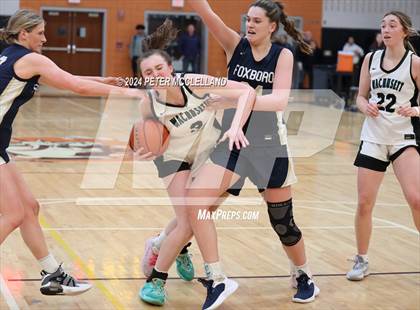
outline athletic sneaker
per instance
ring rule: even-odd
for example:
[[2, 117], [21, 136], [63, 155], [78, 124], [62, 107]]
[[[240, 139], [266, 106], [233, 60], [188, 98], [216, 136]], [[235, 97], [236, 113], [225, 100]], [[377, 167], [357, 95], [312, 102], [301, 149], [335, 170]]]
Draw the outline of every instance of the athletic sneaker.
[[185, 280], [186, 281], [192, 281], [194, 277], [194, 267], [191, 258], [191, 254], [189, 254], [187, 248], [191, 245], [191, 241], [183, 248], [188, 252], [181, 254], [179, 254], [176, 259], [176, 267], [177, 273], [181, 279]]
[[289, 280], [289, 284], [291, 288], [297, 289], [297, 284], [298, 284], [296, 279], [296, 275], [294, 272], [292, 275], [291, 273]]
[[223, 303], [231, 294], [235, 292], [238, 287], [238, 283], [236, 281], [226, 278], [221, 282], [214, 282], [214, 280], [208, 280], [199, 278], [198, 281], [202, 283], [207, 289], [207, 296], [205, 301], [202, 307], [202, 310], [208, 310], [215, 309]]
[[320, 289], [316, 286], [312, 279], [305, 273], [300, 271], [299, 277], [296, 278], [297, 284], [297, 293], [293, 296], [292, 300], [293, 302], [302, 303], [308, 303], [314, 301], [316, 296], [320, 293]]
[[142, 261], [142, 269], [144, 274], [147, 278], [151, 275], [152, 271], [156, 264], [157, 259], [159, 250], [153, 245], [153, 243], [157, 237], [152, 237], [147, 240], [145, 246], [144, 255]]
[[142, 289], [140, 290], [139, 295], [140, 299], [147, 303], [160, 306], [164, 304], [166, 299], [166, 294], [164, 286], [165, 286], [165, 281], [161, 279], [157, 278], [153, 278], [151, 282], [146, 282]]
[[64, 272], [60, 264], [58, 269], [53, 273], [49, 273], [43, 270], [41, 272], [42, 277], [40, 290], [42, 294], [47, 295], [76, 295], [84, 293], [92, 287], [92, 285], [88, 283], [79, 281], [75, 279], [71, 276]]
[[348, 272], [346, 276], [348, 280], [356, 281], [360, 281], [361, 280], [365, 277], [369, 275], [369, 266], [368, 262], [363, 259], [360, 255], [356, 255], [352, 261], [355, 263], [352, 269]]

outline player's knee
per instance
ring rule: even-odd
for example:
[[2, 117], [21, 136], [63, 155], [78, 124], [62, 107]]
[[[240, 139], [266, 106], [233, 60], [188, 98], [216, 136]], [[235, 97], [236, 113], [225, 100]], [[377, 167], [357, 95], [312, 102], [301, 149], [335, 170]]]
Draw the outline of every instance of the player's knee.
[[39, 214], [39, 211], [40, 207], [38, 201], [34, 199], [23, 202], [25, 203], [24, 204], [25, 212], [25, 217], [30, 218], [37, 218]]
[[34, 202], [33, 200], [30, 206], [32, 211], [32, 212], [35, 217], [38, 217], [40, 208], [40, 206], [38, 202], [39, 201], [34, 200]]
[[267, 202], [269, 216], [272, 227], [279, 237], [279, 238], [283, 245], [288, 246], [292, 246], [298, 243], [302, 237], [302, 233], [294, 222], [293, 213], [292, 199], [287, 201], [274, 203], [275, 202]]
[[420, 212], [420, 193], [416, 191], [409, 195], [407, 199], [409, 204], [413, 211], [418, 212]]
[[23, 223], [25, 216], [25, 212], [23, 208], [20, 206], [13, 210], [13, 213], [5, 215], [4, 215], [8, 224], [14, 229], [18, 228]]
[[370, 215], [372, 212], [373, 207], [375, 203], [375, 198], [374, 198], [369, 195], [359, 194], [358, 201], [358, 214], [362, 216], [365, 215]]

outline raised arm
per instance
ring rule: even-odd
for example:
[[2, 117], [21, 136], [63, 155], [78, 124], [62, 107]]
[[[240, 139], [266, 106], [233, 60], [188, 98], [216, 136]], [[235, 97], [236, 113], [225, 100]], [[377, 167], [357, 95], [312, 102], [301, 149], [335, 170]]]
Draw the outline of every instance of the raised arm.
[[206, 0], [187, 0], [187, 3], [192, 7], [194, 11], [198, 13], [203, 20], [205, 24], [209, 29], [211, 33], [222, 47], [226, 53], [227, 58], [227, 62], [229, 62], [232, 56], [234, 51], [240, 40], [240, 35], [226, 25], [218, 15], [212, 10], [210, 6]]

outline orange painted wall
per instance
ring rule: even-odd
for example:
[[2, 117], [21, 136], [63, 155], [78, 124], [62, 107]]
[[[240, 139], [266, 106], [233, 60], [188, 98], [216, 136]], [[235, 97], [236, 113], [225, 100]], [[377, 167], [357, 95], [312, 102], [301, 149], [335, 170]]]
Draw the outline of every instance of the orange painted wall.
[[[183, 8], [171, 8], [171, 0], [80, 0], [80, 4], [69, 4], [67, 0], [20, 0], [20, 8], [30, 8], [39, 11], [41, 7], [90, 8], [107, 10], [106, 59], [106, 75], [113, 76], [129, 76], [131, 72], [130, 61], [128, 54], [128, 46], [134, 31], [135, 24], [144, 23], [144, 10], [183, 12], [191, 12], [192, 10], [187, 6]], [[286, 8], [286, 14], [294, 16], [302, 16], [304, 20], [304, 30], [311, 30], [317, 43], [321, 42], [322, 14], [322, 0], [282, 0]], [[246, 13], [248, 7], [251, 2], [250, 0], [208, 0], [214, 10], [224, 21], [229, 26], [235, 30], [240, 30], [240, 15]], [[208, 72], [212, 75], [225, 75], [226, 60], [223, 51], [214, 39], [209, 35], [208, 68]], [[122, 49], [117, 48], [117, 41], [124, 42]], [[122, 19], [118, 18], [118, 11], [125, 13]]]

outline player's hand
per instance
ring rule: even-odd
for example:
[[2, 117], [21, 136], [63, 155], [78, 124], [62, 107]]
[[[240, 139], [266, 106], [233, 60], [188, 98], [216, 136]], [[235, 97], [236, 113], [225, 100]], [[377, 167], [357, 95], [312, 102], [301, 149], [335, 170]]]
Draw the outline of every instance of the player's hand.
[[152, 152], [143, 153], [144, 149], [143, 148], [139, 148], [135, 153], [134, 151], [134, 157], [133, 155], [134, 160], [143, 161], [150, 161], [156, 159], [157, 155], [156, 157]]
[[127, 87], [125, 82], [123, 78], [119, 77], [106, 77], [103, 79], [103, 83], [106, 84], [116, 86], [123, 87]]
[[398, 114], [404, 117], [414, 117], [419, 116], [419, 111], [420, 111], [418, 107], [411, 107], [405, 106], [407, 107], [400, 107], [396, 110], [397, 114]]
[[235, 108], [236, 106], [236, 102], [225, 97], [218, 95], [211, 94], [209, 98], [208, 100], [207, 98], [207, 104], [208, 104], [206, 108], [208, 110], [222, 110], [226, 109]]
[[241, 129], [230, 128], [228, 131], [226, 131], [222, 138], [219, 140], [219, 144], [227, 139], [229, 139], [229, 150], [233, 150], [233, 145], [235, 145], [238, 150], [247, 147], [249, 144], [249, 142]]
[[374, 102], [369, 102], [366, 106], [365, 110], [361, 112], [370, 117], [378, 117], [379, 115], [379, 110], [378, 105]]

